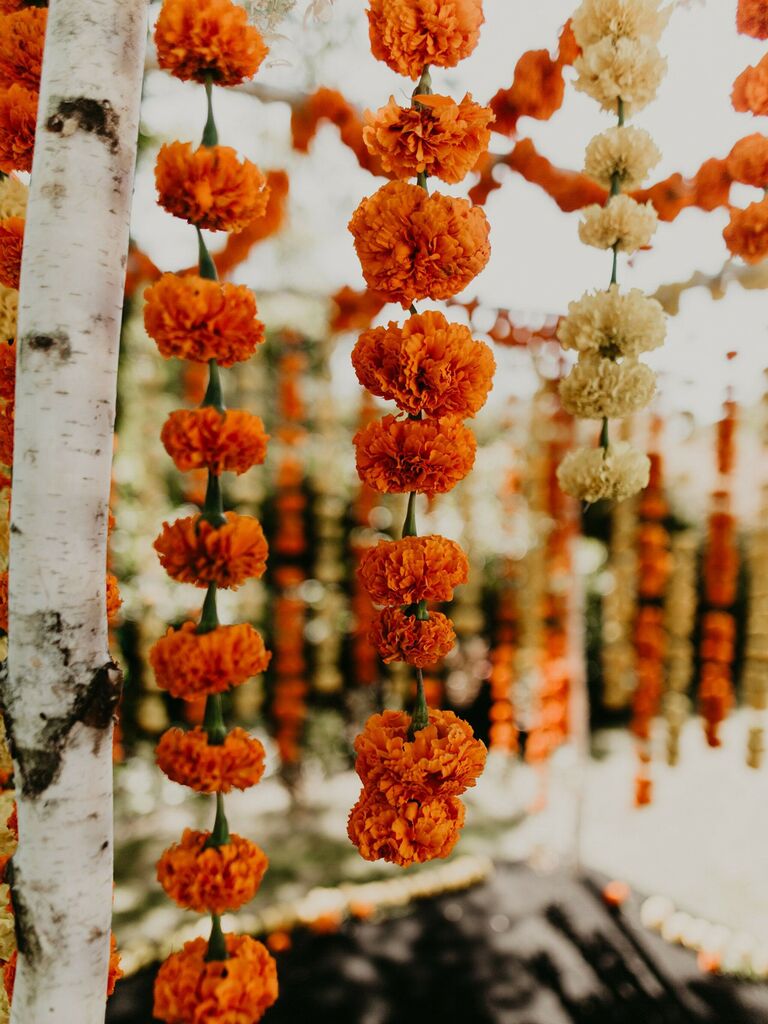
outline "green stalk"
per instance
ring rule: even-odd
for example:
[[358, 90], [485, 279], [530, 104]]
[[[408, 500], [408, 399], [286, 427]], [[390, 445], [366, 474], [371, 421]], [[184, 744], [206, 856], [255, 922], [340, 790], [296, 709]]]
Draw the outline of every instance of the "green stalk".
[[609, 439], [609, 422], [607, 417], [603, 417], [600, 438], [600, 445], [604, 450], [608, 449], [610, 444]]
[[208, 949], [205, 958], [205, 962], [220, 961], [228, 959], [224, 934], [222, 930], [220, 916], [216, 914], [211, 915], [212, 926], [208, 944]]
[[428, 710], [428, 706], [426, 702], [423, 683], [423, 673], [421, 669], [417, 669], [417, 690], [415, 703], [408, 734], [409, 738], [413, 739], [415, 733], [425, 728], [429, 724]]
[[406, 516], [402, 530], [402, 537], [413, 537], [417, 536], [416, 514], [416, 491], [409, 492]]
[[218, 280], [218, 276], [215, 264], [208, 250], [202, 235], [200, 228], [196, 226], [198, 242], [199, 260], [199, 272], [200, 276], [206, 279], [215, 281]]
[[[606, 452], [609, 447], [609, 423], [607, 417], [603, 417], [599, 444]], [[617, 284], [618, 260], [618, 242], [612, 246], [612, 261], [610, 285]], [[619, 196], [621, 189], [621, 183], [618, 171], [614, 171], [611, 176], [610, 191], [610, 197]], [[624, 126], [624, 102], [620, 96], [617, 101], [617, 110], [618, 126]]]
[[208, 147], [212, 147], [218, 145], [218, 134], [213, 112], [212, 95], [212, 78], [210, 74], [206, 76], [205, 87], [207, 106], [207, 118], [202, 137], [201, 145]]

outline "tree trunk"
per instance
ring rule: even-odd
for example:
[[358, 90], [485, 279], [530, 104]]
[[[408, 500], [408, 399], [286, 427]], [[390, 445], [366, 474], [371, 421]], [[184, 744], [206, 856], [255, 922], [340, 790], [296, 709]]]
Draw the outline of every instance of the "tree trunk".
[[119, 692], [119, 673], [108, 655], [105, 592], [107, 525], [119, 338], [146, 29], [146, 0], [51, 0], [47, 33], [21, 281], [10, 561], [9, 673], [2, 690], [15, 764], [20, 843], [12, 865], [19, 957], [11, 1020], [20, 1024], [100, 1024], [104, 1021], [112, 895], [112, 718]]

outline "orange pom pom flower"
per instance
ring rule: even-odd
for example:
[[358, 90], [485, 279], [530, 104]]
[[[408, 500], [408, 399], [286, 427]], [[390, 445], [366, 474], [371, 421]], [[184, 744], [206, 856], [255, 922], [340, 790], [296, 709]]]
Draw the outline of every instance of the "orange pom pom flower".
[[179, 410], [171, 413], [162, 428], [161, 441], [179, 470], [184, 471], [206, 468], [215, 475], [227, 470], [241, 475], [255, 465], [263, 463], [266, 456], [268, 436], [261, 419], [252, 413], [241, 410], [227, 410], [223, 413], [209, 406], [193, 410]]
[[31, 171], [35, 137], [38, 101], [38, 93], [18, 84], [14, 84], [6, 89], [0, 89], [0, 171], [7, 174], [13, 171]]
[[43, 7], [26, 7], [20, 10], [4, 15], [0, 27], [0, 87], [7, 88], [17, 83], [35, 92], [39, 91], [40, 78], [47, 20], [47, 9]]
[[730, 177], [735, 181], [763, 189], [768, 185], [768, 138], [760, 133], [755, 133], [736, 142], [727, 158], [726, 165]]
[[228, 934], [226, 938], [227, 961], [206, 960], [207, 942], [203, 937], [186, 943], [180, 951], [172, 954], [162, 965], [155, 980], [153, 1016], [168, 1024], [256, 1024], [279, 995], [275, 962], [264, 945], [248, 936]]
[[0, 399], [13, 403], [15, 393], [16, 349], [15, 339], [5, 342], [0, 341]]
[[144, 322], [147, 332], [157, 345], [161, 355], [203, 362], [213, 359], [225, 367], [250, 358], [258, 345], [264, 340], [264, 325], [256, 318], [257, 308], [253, 293], [245, 286], [208, 280], [194, 275], [180, 277], [167, 272], [145, 292]]
[[396, 808], [379, 794], [364, 791], [350, 813], [348, 823], [348, 835], [364, 859], [370, 861], [383, 860], [404, 867], [448, 856], [455, 845], [464, 821], [465, 809], [461, 801], [452, 797], [434, 798], [423, 803], [413, 800]]
[[463, 325], [450, 323], [441, 312], [429, 311], [411, 316], [401, 328], [395, 323], [365, 331], [361, 334], [352, 354], [352, 362], [360, 383], [374, 395], [395, 401], [401, 410], [411, 415], [471, 417], [484, 405], [491, 387], [495, 370], [495, 360], [489, 345], [473, 339], [470, 330]]
[[486, 265], [490, 256], [489, 227], [484, 211], [465, 200], [438, 194], [429, 195], [422, 187], [404, 182], [391, 182], [361, 202], [352, 217], [349, 227], [367, 286], [406, 308], [419, 298], [447, 299], [461, 292]]
[[268, 50], [258, 29], [249, 23], [245, 9], [231, 0], [164, 0], [155, 28], [155, 39], [159, 66], [181, 80], [204, 83], [209, 76], [216, 85], [234, 86], [253, 76], [259, 68]]
[[150, 650], [149, 659], [159, 686], [175, 697], [190, 700], [225, 691], [264, 671], [269, 663], [271, 655], [266, 649], [259, 633], [248, 623], [217, 627], [208, 633], [197, 633], [195, 622], [185, 622], [177, 631], [170, 627], [165, 636], [157, 640]]
[[168, 729], [161, 738], [156, 749], [156, 761], [161, 770], [173, 781], [202, 793], [229, 792], [233, 789], [244, 790], [257, 784], [263, 775], [265, 755], [263, 745], [239, 726], [229, 731], [221, 744], [211, 744], [207, 734], [201, 727], [187, 731], [177, 728]]
[[476, 448], [475, 436], [461, 422], [450, 419], [428, 420], [401, 420], [391, 415], [370, 424], [355, 435], [357, 471], [363, 481], [379, 493], [402, 493], [416, 491], [431, 495], [448, 492], [468, 474], [474, 463]]
[[467, 557], [458, 544], [439, 535], [426, 535], [393, 541], [384, 540], [363, 552], [358, 569], [359, 578], [373, 601], [378, 604], [394, 606], [416, 604], [421, 601], [448, 601], [452, 599], [454, 587], [467, 582], [469, 567]]
[[206, 846], [211, 833], [186, 829], [180, 842], [165, 850], [157, 863], [157, 878], [167, 895], [181, 907], [201, 913], [221, 914], [238, 909], [251, 900], [258, 890], [268, 865], [267, 857], [258, 845], [232, 832], [227, 842], [218, 846]]
[[738, 0], [736, 19], [737, 32], [760, 39], [768, 39], [768, 8], [763, 0]]
[[370, 643], [375, 647], [385, 664], [397, 661], [405, 662], [417, 668], [424, 668], [436, 665], [453, 647], [456, 637], [450, 618], [438, 612], [431, 612], [426, 620], [407, 614], [401, 608], [384, 608], [372, 620], [369, 636]]
[[0, 221], [0, 283], [7, 288], [18, 290], [19, 286], [24, 235], [25, 219], [20, 217], [10, 217]]
[[178, 519], [172, 524], [164, 523], [163, 528], [154, 545], [163, 567], [173, 579], [203, 587], [215, 582], [217, 587], [235, 589], [247, 579], [261, 577], [265, 571], [268, 548], [261, 525], [257, 519], [230, 511], [226, 513], [226, 524], [216, 527], [199, 515]]
[[157, 157], [155, 176], [159, 202], [169, 213], [202, 229], [217, 231], [237, 232], [245, 228], [250, 222], [264, 214], [270, 196], [265, 177], [256, 165], [247, 160], [240, 161], [234, 149], [223, 146], [201, 146], [193, 151], [192, 144], [176, 141], [162, 146]]
[[768, 52], [756, 66], [748, 66], [736, 79], [734, 83], [731, 98], [733, 108], [739, 112], [749, 112], [756, 116], [768, 116]]
[[723, 231], [723, 236], [729, 250], [733, 255], [741, 257], [747, 264], [756, 264], [768, 257], [768, 198], [748, 205], [745, 209], [732, 208], [730, 221]]
[[453, 67], [474, 51], [479, 39], [480, 28], [484, 20], [481, 0], [371, 0], [368, 12], [370, 44], [374, 57], [386, 63], [394, 72], [416, 80], [428, 64], [440, 67]]

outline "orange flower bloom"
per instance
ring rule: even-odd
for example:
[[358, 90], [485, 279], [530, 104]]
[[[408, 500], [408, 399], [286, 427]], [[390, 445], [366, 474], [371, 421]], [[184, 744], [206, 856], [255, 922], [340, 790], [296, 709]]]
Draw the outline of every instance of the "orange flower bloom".
[[0, 221], [0, 283], [7, 288], [18, 289], [20, 276], [25, 219], [20, 217], [10, 217]]
[[35, 137], [38, 99], [38, 94], [18, 84], [13, 84], [7, 89], [0, 89], [0, 171], [7, 174], [13, 171], [31, 171]]
[[256, 165], [247, 160], [240, 161], [234, 149], [222, 146], [192, 148], [192, 144], [176, 141], [162, 146], [157, 157], [155, 176], [159, 203], [170, 213], [202, 229], [231, 232], [243, 230], [248, 224], [265, 213], [269, 195], [265, 177]]
[[485, 765], [486, 751], [484, 744], [475, 738], [471, 726], [452, 712], [430, 709], [428, 725], [409, 739], [410, 717], [403, 711], [388, 711], [371, 716], [355, 742], [356, 770], [367, 790], [375, 790], [395, 806], [412, 799], [427, 801], [436, 797], [457, 796], [474, 785]]
[[15, 422], [14, 406], [13, 402], [7, 401], [4, 406], [0, 411], [0, 463], [9, 467], [13, 465], [14, 420]]
[[470, 330], [461, 324], [449, 323], [442, 313], [434, 310], [411, 316], [401, 328], [395, 323], [366, 331], [360, 337], [352, 353], [352, 362], [360, 383], [374, 395], [395, 401], [401, 410], [411, 415], [470, 417], [475, 415], [486, 401], [495, 370], [495, 360], [489, 345], [473, 339]]
[[736, 79], [734, 83], [731, 98], [733, 108], [740, 112], [750, 112], [756, 116], [763, 116], [768, 115], [768, 52], [756, 66], [748, 66]]
[[250, 412], [239, 410], [227, 410], [222, 414], [209, 405], [199, 409], [174, 411], [170, 414], [161, 431], [161, 441], [179, 470], [184, 471], [207, 468], [216, 475], [227, 470], [240, 474], [265, 460], [268, 438], [262, 420]]
[[734, 255], [741, 257], [746, 263], [753, 264], [759, 263], [768, 256], [768, 198], [748, 205], [745, 209], [731, 208], [731, 220], [722, 233], [729, 251]]
[[721, 206], [728, 205], [732, 179], [728, 169], [728, 161], [715, 158], [710, 158], [701, 165], [694, 179], [694, 204], [707, 212]]
[[123, 602], [120, 593], [117, 578], [111, 573], [107, 573], [106, 578], [106, 597], [107, 619], [110, 624], [116, 619]]
[[393, 98], [374, 115], [369, 110], [364, 117], [363, 139], [369, 152], [380, 159], [383, 169], [398, 178], [409, 178], [423, 172], [449, 183], [459, 182], [471, 171], [482, 154], [487, 151], [490, 140], [489, 124], [494, 120], [493, 111], [472, 101], [468, 93], [458, 105], [452, 98], [436, 95], [418, 95], [414, 106], [406, 108], [399, 106]]
[[496, 118], [495, 131], [508, 136], [515, 134], [519, 117], [526, 116], [541, 120], [547, 120], [562, 106], [565, 88], [562, 70], [562, 62], [552, 60], [547, 50], [533, 50], [523, 53], [516, 64], [512, 86], [508, 89], [500, 89], [489, 104]]
[[15, 338], [4, 343], [0, 340], [0, 399], [13, 403], [15, 392], [16, 354]]
[[415, 300], [429, 297], [437, 300], [450, 298], [464, 289], [486, 265], [490, 256], [489, 227], [484, 211], [466, 201], [436, 193], [430, 196], [419, 186], [403, 182], [391, 182], [360, 203], [349, 224], [365, 279], [370, 288], [407, 307]]
[[415, 537], [406, 537], [396, 541], [382, 541], [362, 553], [358, 570], [359, 579], [374, 602], [384, 605], [409, 605], [423, 601], [448, 601], [452, 599], [454, 587], [467, 582], [469, 567], [466, 555], [457, 543], [437, 534]]
[[268, 865], [267, 857], [258, 845], [232, 832], [227, 843], [217, 847], [206, 847], [211, 833], [185, 829], [181, 842], [166, 849], [158, 861], [157, 878], [167, 895], [181, 907], [199, 912], [220, 914], [238, 909], [251, 900], [256, 894]]
[[223, 86], [234, 86], [253, 76], [259, 68], [268, 50], [258, 29], [249, 24], [246, 10], [230, 0], [164, 0], [155, 28], [155, 40], [160, 67], [182, 80], [204, 82], [209, 75], [216, 84]]
[[431, 496], [449, 491], [470, 472], [474, 463], [476, 448], [475, 436], [461, 422], [447, 418], [436, 420], [400, 420], [390, 414], [379, 421], [374, 421], [355, 435], [357, 471], [364, 483], [381, 493], [401, 493], [417, 491]]
[[200, 515], [178, 519], [172, 524], [165, 523], [154, 544], [162, 566], [173, 579], [203, 587], [215, 581], [217, 587], [235, 589], [248, 579], [261, 577], [265, 571], [268, 548], [261, 525], [257, 519], [230, 511], [226, 513], [227, 523], [218, 527], [214, 526]]
[[461, 801], [453, 797], [435, 798], [421, 804], [415, 800], [405, 803], [398, 810], [377, 793], [363, 792], [348, 818], [348, 837], [357, 846], [362, 857], [367, 861], [383, 860], [404, 867], [448, 856], [455, 845], [465, 818], [465, 808]]
[[147, 332], [157, 344], [160, 354], [167, 358], [176, 357], [203, 363], [213, 358], [222, 366], [228, 366], [251, 357], [256, 348], [264, 339], [264, 325], [256, 318], [257, 310], [254, 294], [245, 286], [208, 280], [194, 275], [181, 277], [167, 272], [145, 292], [144, 324]]
[[9, 87], [16, 83], [36, 92], [39, 88], [47, 17], [47, 9], [43, 7], [27, 7], [4, 16], [0, 30], [0, 87]]
[[107, 986], [107, 997], [109, 998], [114, 992], [117, 981], [121, 979], [124, 975], [124, 971], [122, 967], [120, 955], [117, 949], [116, 940], [114, 934], [110, 935], [110, 953]]
[[760, 39], [768, 39], [768, 11], [763, 0], [738, 0], [736, 19], [737, 31], [742, 34], [748, 35]]
[[736, 142], [727, 158], [727, 169], [733, 180], [763, 189], [768, 185], [768, 138], [758, 132]]
[[453, 647], [456, 637], [450, 618], [438, 612], [431, 612], [428, 619], [422, 619], [406, 614], [401, 608], [384, 608], [373, 618], [368, 638], [386, 665], [394, 661], [402, 661], [419, 668], [431, 667], [448, 654]]
[[199, 938], [185, 943], [181, 951], [171, 954], [161, 967], [155, 980], [153, 1016], [169, 1024], [255, 1024], [277, 999], [278, 986], [275, 962], [263, 944], [245, 935], [226, 934], [228, 959], [224, 961], [206, 961], [207, 939]]
[[159, 686], [173, 696], [188, 700], [221, 692], [243, 683], [251, 677], [265, 671], [271, 656], [265, 648], [261, 635], [249, 624], [244, 623], [219, 627], [207, 633], [197, 633], [195, 622], [185, 622], [179, 630], [169, 628], [165, 636], [156, 641], [150, 651], [149, 658]]
[[186, 732], [178, 728], [168, 729], [161, 738], [156, 749], [156, 761], [161, 770], [173, 781], [202, 793], [229, 793], [233, 788], [243, 790], [255, 785], [260, 781], [264, 771], [264, 749], [260, 741], [239, 727], [230, 731], [222, 744], [214, 745], [209, 742], [207, 734], [200, 726]]
[[0, 0], [0, 15], [14, 12], [22, 9], [23, 5], [23, 0]]
[[374, 56], [388, 65], [394, 72], [417, 80], [425, 66], [430, 64], [440, 67], [453, 67], [475, 50], [484, 19], [481, 0], [371, 0], [368, 12], [370, 44]]

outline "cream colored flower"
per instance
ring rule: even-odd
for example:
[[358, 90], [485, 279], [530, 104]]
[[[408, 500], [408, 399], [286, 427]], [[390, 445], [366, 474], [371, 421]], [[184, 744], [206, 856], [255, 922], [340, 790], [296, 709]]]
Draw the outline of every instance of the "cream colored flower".
[[605, 187], [610, 189], [615, 173], [621, 189], [630, 190], [642, 184], [652, 168], [658, 164], [661, 154], [648, 132], [643, 129], [624, 125], [612, 127], [594, 137], [587, 146], [585, 157], [585, 173]]
[[606, 292], [586, 293], [579, 299], [569, 304], [568, 315], [559, 323], [557, 336], [563, 348], [586, 352], [600, 352], [611, 357], [634, 356], [661, 347], [666, 337], [666, 318], [662, 307], [658, 301], [645, 295], [637, 288], [622, 294], [614, 283]]
[[0, 883], [0, 960], [7, 961], [16, 948], [14, 917], [13, 912], [7, 909], [10, 899], [10, 890], [8, 885]]
[[579, 226], [579, 237], [584, 244], [607, 250], [615, 245], [621, 252], [633, 252], [648, 245], [657, 227], [658, 217], [655, 208], [650, 201], [640, 204], [627, 195], [622, 194], [610, 197], [605, 206], [594, 204], [583, 209], [583, 219]]
[[583, 49], [606, 37], [629, 37], [635, 40], [645, 36], [654, 42], [658, 42], [671, 14], [672, 5], [660, 10], [660, 0], [584, 0], [572, 17], [572, 28], [578, 45]]
[[9, 217], [25, 217], [28, 194], [28, 187], [12, 173], [0, 181], [0, 221]]
[[572, 497], [591, 503], [604, 499], [621, 501], [642, 490], [648, 484], [650, 465], [648, 458], [625, 442], [617, 442], [609, 447], [579, 448], [565, 456], [557, 471], [557, 477], [563, 491]]
[[619, 98], [623, 101], [625, 116], [637, 112], [654, 99], [660, 83], [666, 71], [667, 63], [655, 44], [647, 39], [638, 40], [622, 37], [617, 39], [605, 38], [585, 48], [573, 64], [578, 76], [575, 82], [576, 89], [585, 92], [601, 104], [604, 109], [617, 113]]
[[656, 376], [653, 370], [633, 357], [626, 358], [620, 363], [591, 352], [581, 354], [569, 374], [560, 384], [559, 389], [563, 405], [567, 412], [578, 417], [591, 419], [608, 418], [622, 418], [645, 407], [651, 400], [655, 392]]
[[9, 1024], [10, 1018], [10, 1005], [4, 985], [0, 985], [0, 1024]]
[[15, 337], [17, 324], [18, 310], [18, 291], [0, 285], [0, 339], [7, 341]]

